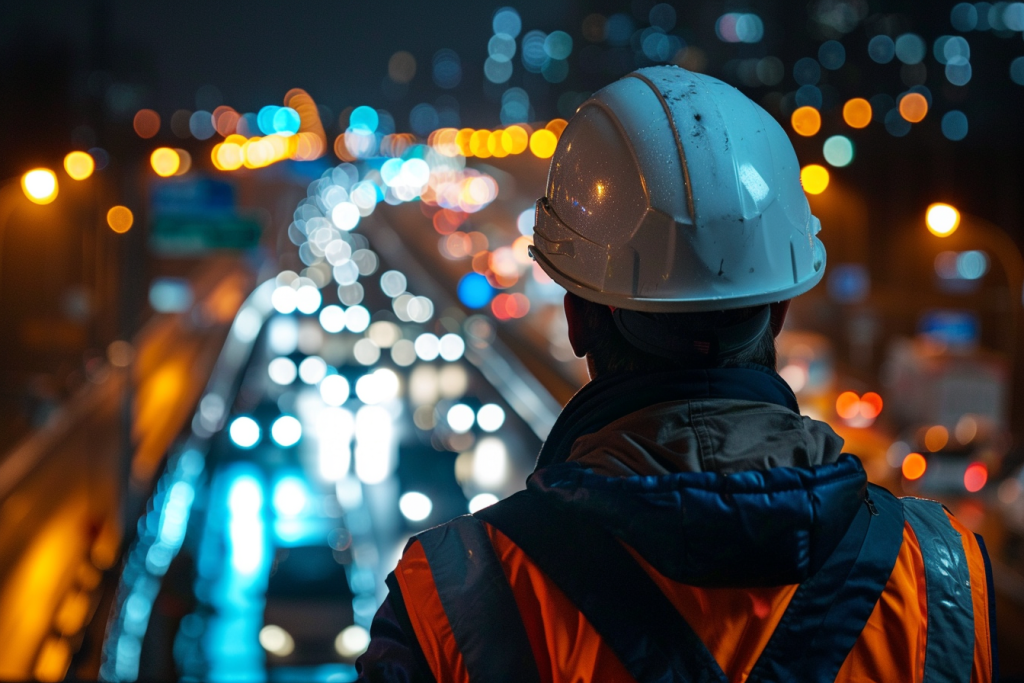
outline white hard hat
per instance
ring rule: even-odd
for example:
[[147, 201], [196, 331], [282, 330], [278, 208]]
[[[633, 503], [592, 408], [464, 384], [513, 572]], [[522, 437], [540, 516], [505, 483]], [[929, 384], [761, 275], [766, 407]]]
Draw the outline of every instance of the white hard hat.
[[714, 78], [671, 66], [643, 68], [600, 90], [583, 103], [562, 134], [550, 167], [546, 195], [537, 202], [533, 255], [546, 273], [569, 291], [596, 303], [646, 312], [693, 312], [731, 309], [781, 301], [805, 292], [819, 282], [825, 270], [825, 248], [816, 235], [821, 225], [811, 212], [800, 182], [798, 161], [787, 135], [773, 117], [733, 87]]

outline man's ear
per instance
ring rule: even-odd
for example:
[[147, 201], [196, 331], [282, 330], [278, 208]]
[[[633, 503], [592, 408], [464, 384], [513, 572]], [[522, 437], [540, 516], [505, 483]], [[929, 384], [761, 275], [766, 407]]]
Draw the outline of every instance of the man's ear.
[[782, 330], [787, 316], [791, 300], [782, 301], [770, 304], [770, 325], [774, 337], [778, 336]]
[[567, 292], [564, 297], [563, 302], [565, 314], [568, 325], [568, 335], [571, 346], [575, 355], [580, 358], [584, 357], [588, 350], [585, 338], [584, 311], [585, 302], [581, 299], [572, 294]]

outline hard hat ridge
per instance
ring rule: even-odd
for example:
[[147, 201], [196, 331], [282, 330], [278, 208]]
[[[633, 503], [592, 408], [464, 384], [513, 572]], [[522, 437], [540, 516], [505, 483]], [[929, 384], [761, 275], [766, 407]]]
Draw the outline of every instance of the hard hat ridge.
[[799, 179], [799, 166], [788, 136], [770, 115], [734, 88], [718, 80], [673, 66], [641, 69], [595, 93], [580, 108], [563, 133], [550, 167], [546, 196], [537, 202], [534, 256], [546, 273], [573, 293], [591, 301], [627, 309], [656, 312], [694, 312], [746, 307], [783, 300], [807, 291], [822, 279], [826, 250], [815, 235], [820, 225], [811, 213]]

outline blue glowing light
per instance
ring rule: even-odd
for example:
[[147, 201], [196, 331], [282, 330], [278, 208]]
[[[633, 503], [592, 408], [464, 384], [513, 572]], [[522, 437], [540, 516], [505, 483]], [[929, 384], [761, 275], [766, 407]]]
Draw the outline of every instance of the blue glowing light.
[[459, 299], [466, 307], [477, 309], [488, 305], [495, 295], [495, 291], [484, 276], [477, 273], [473, 272], [466, 275], [460, 280], [457, 291]]
[[354, 130], [370, 133], [376, 132], [379, 122], [379, 116], [374, 108], [367, 106], [359, 106], [351, 112], [349, 120], [349, 127]]
[[281, 107], [272, 105], [262, 107], [257, 115], [257, 125], [260, 131], [265, 135], [270, 135], [275, 133], [274, 122], [275, 115]]
[[284, 137], [288, 137], [298, 133], [301, 123], [299, 115], [297, 111], [289, 107], [281, 107], [275, 113], [273, 117], [273, 126], [274, 132]]

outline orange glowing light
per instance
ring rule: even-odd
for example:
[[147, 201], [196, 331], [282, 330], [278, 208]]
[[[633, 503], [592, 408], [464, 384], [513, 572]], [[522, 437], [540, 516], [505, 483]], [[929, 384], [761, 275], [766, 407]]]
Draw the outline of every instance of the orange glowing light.
[[860, 399], [859, 412], [865, 418], [871, 420], [876, 419], [882, 410], [883, 402], [881, 396], [874, 392], [867, 392]]
[[116, 205], [108, 210], [106, 218], [109, 227], [115, 232], [121, 234], [126, 232], [133, 226], [134, 218], [132, 211], [128, 208], [120, 205]]
[[813, 107], [809, 106], [803, 106], [796, 109], [791, 116], [791, 124], [795, 132], [802, 136], [809, 137], [818, 133], [821, 127], [821, 116], [819, 111]]
[[940, 451], [947, 445], [949, 438], [948, 430], [943, 425], [935, 425], [927, 429], [925, 434], [924, 441], [925, 446], [929, 451], [934, 452]]
[[469, 128], [463, 128], [456, 133], [455, 143], [462, 155], [466, 157], [471, 157], [473, 154], [471, 146], [472, 137], [475, 131]]
[[987, 482], [988, 476], [988, 471], [986, 466], [979, 462], [974, 462], [967, 467], [963, 479], [965, 488], [968, 492], [975, 493], [981, 490]]
[[855, 418], [858, 414], [860, 406], [860, 398], [855, 392], [847, 391], [840, 394], [836, 400], [836, 412], [841, 418], [849, 420]]
[[916, 453], [910, 453], [904, 458], [901, 468], [903, 476], [908, 480], [912, 481], [921, 478], [925, 473], [927, 469], [927, 462], [923, 455]]
[[551, 130], [545, 129], [541, 129], [536, 131], [530, 136], [529, 147], [531, 151], [536, 157], [544, 159], [549, 158], [553, 155], [557, 146], [557, 136]]
[[928, 112], [928, 101], [921, 93], [909, 93], [900, 99], [899, 106], [899, 112], [902, 117], [909, 122], [913, 123], [917, 123], [923, 120]]
[[533, 238], [530, 236], [520, 236], [513, 242], [512, 249], [516, 261], [522, 265], [530, 265], [533, 260], [529, 253], [529, 249], [533, 244]]
[[829, 171], [822, 166], [817, 164], [809, 164], [801, 169], [800, 177], [803, 188], [806, 193], [815, 195], [820, 194], [827, 188], [830, 180]]
[[926, 209], [926, 224], [930, 232], [939, 237], [945, 237], [951, 235], [958, 228], [960, 221], [960, 213], [956, 208], [948, 204], [942, 203], [933, 203]]
[[845, 103], [843, 110], [843, 117], [845, 122], [852, 128], [859, 129], [866, 127], [870, 122], [872, 117], [872, 108], [870, 102], [863, 98], [853, 98]]
[[518, 125], [512, 125], [503, 131], [502, 136], [502, 144], [508, 150], [510, 154], [519, 154], [525, 151], [529, 144], [529, 135], [524, 128]]
[[133, 120], [133, 127], [135, 131], [141, 138], [146, 139], [152, 138], [159, 132], [161, 121], [159, 114], [151, 109], [142, 109], [137, 112]]
[[559, 139], [566, 126], [569, 124], [565, 119], [558, 118], [550, 120], [544, 128], [550, 131]]
[[84, 180], [91, 176], [95, 169], [95, 163], [92, 156], [85, 152], [79, 151], [72, 151], [64, 157], [64, 167], [69, 176], [75, 180]]
[[502, 140], [504, 131], [499, 130], [491, 133], [488, 138], [487, 144], [487, 148], [491, 155], [497, 158], [505, 157], [510, 153], [504, 146]]
[[169, 177], [175, 175], [180, 166], [181, 160], [176, 150], [166, 147], [160, 147], [153, 151], [150, 158], [152, 168], [158, 176], [165, 177]]

